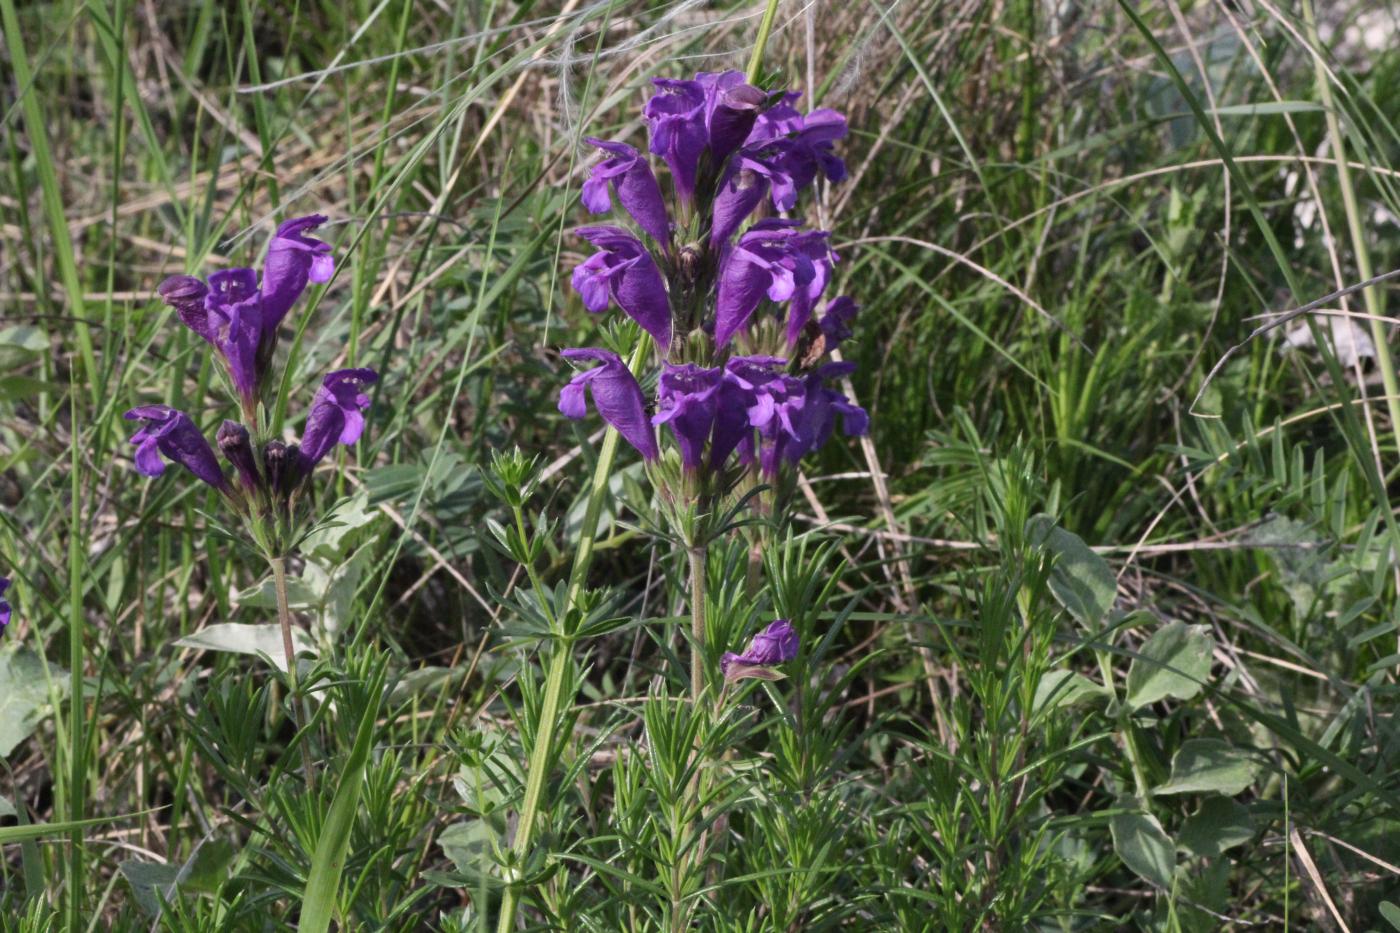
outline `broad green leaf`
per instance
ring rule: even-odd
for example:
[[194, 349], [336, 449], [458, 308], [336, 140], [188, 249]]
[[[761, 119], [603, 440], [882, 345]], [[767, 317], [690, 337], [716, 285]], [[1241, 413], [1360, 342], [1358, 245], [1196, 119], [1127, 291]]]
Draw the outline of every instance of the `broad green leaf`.
[[50, 347], [49, 337], [44, 330], [34, 325], [25, 324], [8, 327], [0, 330], [0, 348], [11, 348], [25, 351], [31, 353], [44, 353], [49, 351]]
[[376, 508], [372, 510], [368, 504], [368, 492], [363, 489], [355, 495], [338, 502], [318, 525], [303, 538], [300, 544], [300, 552], [307, 554], [313, 554], [332, 563], [337, 562], [344, 554], [344, 539], [351, 532], [372, 522], [384, 514]]
[[[276, 611], [277, 605], [275, 586], [273, 577], [269, 575], [259, 583], [235, 595], [235, 601], [240, 608], [258, 608]], [[308, 580], [305, 576], [288, 578], [288, 606], [293, 610], [304, 610], [314, 608], [319, 604], [321, 595]], [[308, 567], [315, 566], [308, 561]]]
[[1156, 818], [1141, 808], [1141, 803], [1134, 798], [1123, 798], [1118, 805], [1128, 808], [1110, 818], [1110, 829], [1115, 851], [1127, 867], [1144, 879], [1162, 888], [1170, 888], [1176, 862], [1175, 847]]
[[326, 933], [330, 926], [337, 893], [346, 862], [351, 833], [364, 783], [364, 774], [370, 755], [375, 724], [383, 696], [383, 670], [370, 682], [367, 695], [372, 698], [366, 705], [357, 729], [355, 742], [340, 774], [336, 792], [316, 845], [303, 899], [298, 933]]
[[47, 663], [29, 648], [13, 643], [0, 649], [0, 757], [8, 756], [36, 727], [51, 711], [50, 700], [50, 681], [60, 697], [67, 695], [69, 673], [58, 666]]
[[1174, 756], [1171, 777], [1167, 782], [1154, 790], [1155, 795], [1210, 792], [1231, 796], [1239, 793], [1252, 783], [1256, 766], [1245, 754], [1219, 739], [1206, 738], [1186, 740]]
[[[177, 640], [174, 644], [182, 647], [265, 656], [280, 670], [286, 671], [285, 651], [280, 624], [258, 624], [218, 623]], [[299, 628], [294, 627], [292, 631], [294, 651], [298, 654], [315, 654], [316, 650], [310, 636]]]
[[1391, 925], [1395, 930], [1400, 931], [1400, 907], [1389, 901], [1382, 901], [1379, 906], [1379, 912]]
[[128, 860], [119, 864], [118, 868], [130, 887], [134, 900], [148, 916], [159, 916], [165, 903], [174, 899], [180, 868], [176, 865], [135, 860]]
[[1162, 627], [1150, 637], [1133, 660], [1127, 676], [1127, 701], [1135, 710], [1169, 696], [1179, 699], [1189, 699], [1197, 694], [1208, 677], [1214, 643], [1207, 626], [1189, 626], [1177, 620]]
[[1248, 810], [1245, 806], [1227, 797], [1211, 796], [1204, 800], [1199, 810], [1186, 819], [1177, 838], [1177, 845], [1195, 855], [1205, 857], [1218, 857], [1227, 850], [1245, 844], [1253, 838], [1254, 830]]
[[1062, 707], [1093, 703], [1107, 698], [1108, 694], [1104, 687], [1084, 676], [1075, 672], [1066, 670], [1053, 670], [1043, 675], [1037, 685], [1032, 707], [1034, 712]]
[[164, 902], [173, 901], [177, 890], [201, 893], [214, 893], [227, 880], [229, 867], [234, 857], [233, 845], [227, 839], [209, 839], [197, 846], [193, 854], [181, 865], [134, 860], [123, 861], [118, 867], [130, 886], [135, 900], [151, 916], [160, 916]]
[[1080, 622], [1088, 626], [1097, 626], [1112, 608], [1116, 592], [1116, 578], [1108, 564], [1077, 536], [1059, 527], [1047, 515], [1037, 515], [1027, 523], [1027, 537], [1032, 544], [1044, 546], [1053, 557], [1049, 583], [1053, 594], [1063, 607]]
[[15, 817], [18, 815], [13, 803], [6, 797], [0, 795], [0, 817]]
[[492, 871], [495, 865], [495, 842], [502, 834], [486, 819], [475, 819], [452, 824], [439, 835], [438, 843], [457, 869], [458, 876], [463, 879], [462, 886], [474, 887], [483, 883], [491, 887], [498, 887], [503, 883], [501, 878]]

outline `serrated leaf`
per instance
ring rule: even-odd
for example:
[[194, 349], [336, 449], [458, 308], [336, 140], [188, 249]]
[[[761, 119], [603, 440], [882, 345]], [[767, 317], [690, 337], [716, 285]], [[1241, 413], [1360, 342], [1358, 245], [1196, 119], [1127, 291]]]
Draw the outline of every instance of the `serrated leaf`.
[[1132, 798], [1126, 798], [1119, 803], [1130, 808], [1111, 817], [1110, 829], [1115, 851], [1127, 867], [1144, 879], [1162, 888], [1170, 887], [1176, 863], [1175, 848], [1157, 819], [1141, 808], [1139, 802]]
[[1057, 526], [1048, 515], [1036, 515], [1027, 524], [1027, 538], [1033, 544], [1045, 547], [1053, 557], [1049, 585], [1057, 601], [1080, 622], [1088, 626], [1098, 626], [1112, 608], [1116, 593], [1116, 578], [1108, 564], [1077, 536]]
[[[258, 624], [218, 623], [177, 640], [174, 644], [178, 646], [207, 650], [267, 656], [278, 669], [283, 671], [287, 669], [281, 627], [277, 624]], [[309, 635], [298, 627], [292, 629], [294, 651], [299, 655], [316, 653], [315, 647]]]
[[1184, 700], [1194, 697], [1208, 678], [1214, 644], [1208, 628], [1203, 625], [1189, 626], [1177, 620], [1162, 627], [1150, 637], [1133, 660], [1128, 673], [1126, 699], [1132, 708], [1138, 709], [1169, 696]]
[[1070, 706], [1090, 704], [1107, 698], [1108, 694], [1104, 687], [1084, 676], [1075, 672], [1066, 670], [1052, 670], [1042, 676], [1037, 686], [1032, 706], [1033, 712], [1039, 713], [1044, 710]]
[[1169, 781], [1154, 790], [1155, 795], [1190, 793], [1218, 793], [1229, 797], [1239, 793], [1252, 783], [1255, 771], [1254, 763], [1242, 752], [1220, 739], [1206, 738], [1186, 740], [1173, 758], [1172, 772]]
[[37, 726], [51, 711], [49, 686], [51, 681], [60, 699], [68, 694], [68, 672], [53, 664], [48, 664], [29, 648], [13, 644], [0, 649], [0, 757], [8, 756]]
[[1229, 797], [1211, 796], [1204, 800], [1199, 810], [1186, 819], [1177, 838], [1177, 845], [1197, 856], [1208, 857], [1218, 857], [1229, 849], [1248, 843], [1253, 838], [1254, 830], [1248, 809]]

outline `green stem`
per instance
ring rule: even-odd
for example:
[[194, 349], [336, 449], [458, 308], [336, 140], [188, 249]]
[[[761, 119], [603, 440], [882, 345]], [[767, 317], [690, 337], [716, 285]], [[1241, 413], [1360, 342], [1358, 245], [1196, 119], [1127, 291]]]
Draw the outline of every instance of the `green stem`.
[[753, 84], [757, 82], [763, 59], [765, 50], [777, 12], [778, 0], [769, 0], [760, 24], [753, 51], [747, 70], [747, 82]]
[[290, 690], [289, 700], [293, 719], [300, 741], [305, 777], [308, 789], [314, 788], [314, 765], [309, 745], [309, 736], [303, 733], [308, 717], [302, 705], [304, 701], [299, 686], [288, 594], [288, 589], [284, 556], [269, 558], [273, 572], [279, 624], [281, 629]]
[[[568, 643], [558, 639], [553, 645], [534, 746], [531, 753], [520, 817], [512, 852], [522, 859], [529, 853], [537, 827], [539, 809], [550, 764], [563, 688], [563, 682], [568, 672]], [[619, 443], [619, 434], [610, 427], [605, 433], [590, 486], [578, 545], [570, 573], [565, 614], [576, 605], [584, 587], [595, 550], [597, 529]], [[497, 928], [499, 933], [507, 933], [515, 928], [515, 919], [518, 906], [518, 892], [514, 884], [508, 884], [502, 896]], [[643, 334], [629, 361], [629, 368], [634, 375], [639, 372], [651, 349], [651, 340]]]
[[1150, 799], [1149, 786], [1131, 731], [1132, 727], [1131, 714], [1124, 703], [1120, 705], [1114, 679], [1114, 675], [1109, 652], [1097, 649], [1095, 653], [1106, 688], [1109, 694], [1111, 707], [1117, 708], [1117, 722], [1122, 738], [1125, 753], [1128, 758], [1134, 780], [1136, 794], [1143, 802], [1146, 807]]
[[82, 604], [82, 580], [85, 553], [82, 536], [78, 530], [82, 528], [81, 461], [78, 453], [81, 448], [76, 378], [70, 390], [70, 431], [73, 442], [70, 446], [70, 475], [69, 594], [70, 702], [71, 720], [69, 726], [69, 818], [75, 826], [70, 835], [69, 888], [69, 929], [79, 929], [84, 914], [85, 872], [85, 851], [83, 830], [79, 827], [85, 816], [85, 787], [87, 750], [83, 675], [84, 661], [85, 621]]

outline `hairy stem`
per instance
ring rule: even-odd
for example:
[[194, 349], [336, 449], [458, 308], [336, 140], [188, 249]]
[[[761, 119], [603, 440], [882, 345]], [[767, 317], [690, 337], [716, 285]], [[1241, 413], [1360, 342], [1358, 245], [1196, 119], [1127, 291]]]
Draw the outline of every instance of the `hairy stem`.
[[281, 629], [290, 690], [289, 700], [293, 719], [300, 741], [306, 783], [308, 788], [314, 788], [314, 766], [309, 744], [309, 737], [304, 732], [308, 718], [303, 707], [304, 701], [299, 686], [295, 650], [292, 633], [292, 623], [289, 605], [285, 558], [278, 556], [269, 559], [273, 572], [279, 624]]
[[704, 647], [706, 634], [705, 621], [705, 599], [707, 546], [702, 545], [689, 548], [689, 569], [691, 584], [691, 633], [692, 637], [690, 673], [691, 695], [694, 706], [698, 711], [704, 687]]

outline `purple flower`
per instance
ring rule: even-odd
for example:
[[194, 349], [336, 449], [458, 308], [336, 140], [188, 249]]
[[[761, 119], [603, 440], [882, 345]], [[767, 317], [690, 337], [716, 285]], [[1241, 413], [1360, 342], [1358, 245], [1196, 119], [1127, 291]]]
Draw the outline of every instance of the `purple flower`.
[[[809, 316], [813, 290], [818, 294], [826, 282], [827, 270], [818, 268], [817, 263], [829, 264], [826, 233], [819, 231], [801, 232], [795, 220], [769, 219], [757, 222], [726, 251], [722, 260], [716, 304], [715, 343], [722, 347], [744, 327], [765, 295], [772, 301], [797, 300]], [[814, 263], [814, 256], [823, 257]]]
[[850, 325], [859, 311], [859, 305], [849, 296], [840, 296], [828, 301], [818, 320], [818, 325], [825, 338], [827, 350], [834, 349], [851, 336]]
[[123, 415], [126, 420], [139, 420], [144, 423], [130, 441], [136, 446], [135, 461], [138, 472], [151, 477], [159, 476], [165, 471], [165, 465], [162, 456], [185, 467], [199, 479], [222, 491], [226, 491], [228, 486], [215, 454], [208, 442], [187, 414], [165, 405], [150, 405], [134, 408]]
[[782, 358], [762, 356], [741, 356], [731, 358], [725, 365], [718, 395], [718, 404], [711, 444], [711, 465], [716, 468], [721, 467], [733, 451], [742, 445], [752, 448], [754, 429], [769, 425], [783, 396], [783, 379], [781, 369], [785, 362]]
[[775, 172], [768, 163], [741, 152], [730, 163], [722, 179], [714, 201], [712, 214], [711, 243], [717, 247], [728, 240], [750, 216], [771, 190]]
[[749, 673], [742, 668], [755, 667], [769, 667], [791, 661], [797, 656], [799, 647], [799, 636], [788, 620], [779, 619], [771, 623], [751, 640], [746, 650], [741, 654], [726, 652], [721, 659], [721, 668], [727, 680], [739, 679]]
[[649, 236], [663, 245], [670, 241], [670, 229], [668, 217], [660, 188], [648, 162], [637, 150], [623, 143], [589, 138], [585, 141], [611, 155], [595, 165], [588, 180], [583, 184], [581, 195], [584, 204], [592, 214], [610, 211], [609, 183], [613, 188], [624, 209]]
[[728, 156], [745, 142], [768, 100], [766, 93], [746, 83], [744, 74], [736, 70], [722, 73], [700, 73], [696, 79], [706, 91], [706, 117], [711, 165], [717, 169]]
[[338, 370], [327, 374], [317, 391], [308, 414], [297, 461], [301, 474], [305, 475], [328, 454], [336, 443], [351, 445], [358, 440], [364, 429], [364, 412], [370, 404], [370, 399], [362, 388], [377, 381], [379, 375], [370, 368]]
[[216, 443], [225, 458], [234, 466], [239, 478], [239, 483], [247, 493], [252, 493], [261, 488], [262, 484], [248, 430], [242, 424], [226, 419], [216, 433]]
[[706, 368], [691, 364], [676, 365], [666, 364], [658, 382], [658, 411], [652, 420], [653, 424], [668, 424], [680, 448], [683, 467], [687, 470], [697, 470], [701, 465], [705, 446], [715, 426], [722, 372], [719, 368]]
[[6, 627], [11, 619], [11, 605], [2, 597], [12, 583], [8, 578], [0, 577], [0, 628]]
[[273, 333], [295, 301], [299, 298], [309, 282], [324, 283], [330, 279], [334, 271], [334, 261], [329, 244], [309, 236], [308, 232], [325, 223], [327, 219], [324, 215], [314, 214], [288, 220], [279, 226], [270, 244], [264, 265], [261, 286], [264, 329]]
[[636, 237], [618, 227], [610, 226], [579, 227], [576, 232], [601, 250], [573, 270], [572, 283], [583, 299], [586, 308], [594, 313], [606, 310], [609, 295], [622, 310], [652, 336], [663, 351], [670, 346], [672, 327], [670, 306], [664, 281], [651, 255]]
[[795, 246], [810, 262], [813, 272], [811, 280], [806, 283], [797, 285], [790, 301], [786, 333], [787, 343], [790, 349], [796, 346], [806, 325], [811, 318], [816, 302], [822, 295], [829, 281], [832, 267], [835, 261], [834, 255], [827, 242], [825, 232], [812, 232], [795, 239]]
[[843, 431], [847, 436], [864, 435], [868, 430], [870, 418], [864, 409], [850, 402], [844, 394], [825, 385], [826, 381], [838, 379], [855, 370], [855, 364], [847, 362], [827, 364], [805, 378], [805, 398], [799, 413], [793, 420], [799, 443], [795, 445], [793, 461], [823, 446], [833, 433], [836, 416], [841, 416]]
[[650, 128], [650, 152], [662, 157], [670, 169], [676, 194], [683, 202], [689, 202], [693, 196], [699, 159], [708, 143], [704, 120], [705, 91], [698, 81], [659, 78], [652, 81], [658, 92], [649, 99], [643, 111]]
[[831, 181], [838, 182], [846, 177], [845, 163], [833, 153], [834, 143], [848, 134], [845, 117], [835, 111], [822, 107], [804, 116], [792, 105], [800, 95], [790, 91], [782, 101], [759, 116], [745, 144], [744, 152], [752, 158], [764, 162], [769, 168], [774, 206], [783, 211], [791, 210], [795, 205], [798, 192], [811, 184], [819, 172]]
[[782, 372], [764, 385], [760, 404], [751, 409], [751, 421], [757, 430], [758, 446], [756, 457], [752, 436], [744, 438], [739, 447], [741, 462], [750, 463], [757, 459], [761, 476], [768, 482], [775, 481], [782, 464], [797, 462], [805, 451], [801, 431], [802, 415], [807, 399], [807, 383], [804, 379]]
[[178, 275], [166, 278], [157, 288], [157, 292], [165, 302], [176, 310], [179, 317], [184, 324], [209, 343], [213, 344], [215, 340], [214, 328], [209, 322], [205, 302], [209, 289], [203, 281], [193, 276], [185, 275]]
[[677, 196], [688, 203], [693, 197], [702, 158], [708, 152], [710, 169], [717, 172], [727, 157], [749, 137], [767, 98], [763, 92], [746, 84], [742, 72], [731, 71], [723, 73], [699, 73], [694, 80], [653, 79], [657, 91], [643, 108], [651, 133], [650, 152], [662, 157], [670, 169]]
[[603, 365], [575, 374], [570, 383], [561, 389], [558, 404], [559, 412], [576, 421], [586, 415], [586, 392], [591, 391], [594, 405], [601, 417], [649, 461], [657, 458], [659, 454], [654, 432], [646, 412], [646, 404], [641, 388], [628, 368], [614, 352], [594, 348], [572, 348], [561, 351], [563, 358], [574, 361], [595, 361]]
[[263, 322], [261, 297], [257, 289], [255, 272], [246, 268], [236, 268], [215, 273], [209, 278], [209, 291], [205, 298], [206, 322], [211, 335], [209, 339], [224, 358], [235, 389], [246, 409], [251, 410], [258, 397], [260, 374], [257, 360]]

